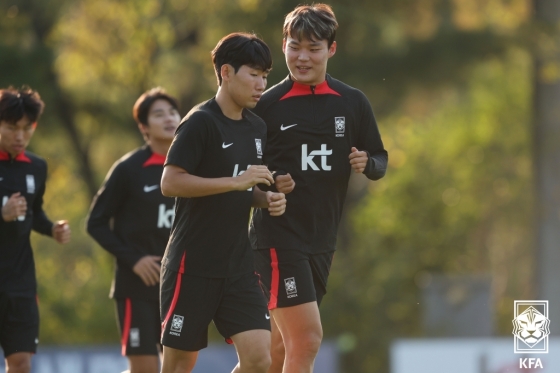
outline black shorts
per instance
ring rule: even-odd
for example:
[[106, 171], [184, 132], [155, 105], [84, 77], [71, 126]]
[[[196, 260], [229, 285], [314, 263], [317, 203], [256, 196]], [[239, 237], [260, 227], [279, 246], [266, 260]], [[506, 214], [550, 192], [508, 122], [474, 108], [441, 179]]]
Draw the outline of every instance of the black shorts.
[[6, 357], [16, 352], [24, 352], [35, 353], [37, 348], [39, 329], [39, 313], [38, 309], [37, 298], [33, 296], [27, 297], [9, 295], [5, 293], [0, 293], [0, 345], [4, 352], [4, 356]]
[[124, 299], [116, 299], [116, 304], [118, 320], [121, 333], [121, 344], [122, 348], [121, 352], [123, 356], [138, 355], [158, 355], [162, 349], [159, 341], [161, 333], [161, 328], [159, 310], [159, 302], [136, 299], [126, 298]]
[[323, 297], [327, 292], [326, 287], [334, 252], [330, 252], [315, 254], [309, 254], [296, 250], [280, 250], [273, 248], [255, 250], [255, 265], [264, 292], [268, 298], [268, 308], [273, 309], [293, 306], [315, 301], [320, 305]]
[[163, 266], [161, 277], [161, 288], [160, 292], [161, 304], [162, 332], [162, 345], [173, 348], [186, 351], [198, 351], [208, 346], [208, 325], [213, 320], [220, 334], [225, 338], [228, 343], [232, 343], [230, 337], [245, 331], [261, 329], [270, 330], [270, 318], [266, 304], [266, 300], [259, 285], [258, 276], [254, 273], [231, 278], [208, 278], [188, 275], [171, 270]]

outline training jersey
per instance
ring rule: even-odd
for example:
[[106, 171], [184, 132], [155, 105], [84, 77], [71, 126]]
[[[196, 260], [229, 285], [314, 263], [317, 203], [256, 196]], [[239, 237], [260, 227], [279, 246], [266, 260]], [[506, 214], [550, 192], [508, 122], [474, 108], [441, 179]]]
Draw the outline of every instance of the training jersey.
[[26, 215], [20, 217], [14, 221], [6, 222], [0, 217], [0, 292], [5, 292], [13, 295], [28, 296], [36, 296], [36, 280], [33, 254], [30, 242], [31, 229], [45, 235], [52, 236], [53, 223], [48, 219], [43, 209], [43, 198], [47, 173], [47, 165], [45, 160], [30, 152], [26, 151], [13, 158], [9, 153], [0, 151], [0, 199], [3, 207], [11, 195], [18, 192], [25, 197], [27, 204]]
[[316, 86], [304, 85], [293, 81], [288, 77], [265, 92], [253, 111], [267, 123], [267, 144], [263, 160], [270, 170], [280, 173], [290, 173], [296, 184], [294, 190], [286, 195], [287, 203], [285, 214], [273, 218], [266, 209], [255, 209], [252, 220], [251, 239], [254, 249], [274, 248], [299, 250], [310, 253], [330, 252], [335, 250], [338, 227], [352, 169], [348, 159], [352, 147], [369, 152], [369, 159], [364, 173], [369, 179], [376, 180], [384, 176], [387, 165], [387, 153], [384, 148], [371, 106], [363, 93], [327, 75], [324, 82]]
[[160, 185], [165, 157], [151, 151], [149, 146], [145, 145], [140, 148], [126, 154], [114, 164], [93, 201], [87, 222], [88, 232], [104, 249], [115, 256], [116, 262], [114, 279], [111, 289], [110, 296], [118, 299], [127, 298], [159, 300], [159, 285], [146, 286], [140, 277], [131, 269], [143, 256], [150, 255], [162, 257], [167, 243], [174, 214], [174, 199], [162, 195]]
[[[226, 278], [254, 272], [253, 256], [248, 238], [248, 225], [252, 202], [253, 188], [242, 191], [234, 191], [202, 197], [176, 198], [176, 213], [163, 264], [170, 269], [201, 277]], [[216, 100], [213, 98], [194, 107], [181, 122], [167, 156], [166, 165], [174, 165], [186, 170], [189, 174], [205, 178], [237, 177], [251, 166], [262, 164], [262, 154], [266, 140], [266, 124], [249, 110], [243, 110], [243, 118], [239, 120], [231, 120], [223, 114]]]

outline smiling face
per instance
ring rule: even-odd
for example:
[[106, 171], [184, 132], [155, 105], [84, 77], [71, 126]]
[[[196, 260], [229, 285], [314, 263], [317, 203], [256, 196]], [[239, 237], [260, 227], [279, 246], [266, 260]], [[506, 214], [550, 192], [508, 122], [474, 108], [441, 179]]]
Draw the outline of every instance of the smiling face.
[[151, 106], [148, 113], [147, 121], [148, 125], [139, 124], [140, 131], [151, 141], [172, 141], [176, 130], [180, 122], [180, 115], [173, 105], [171, 105], [166, 99], [157, 99]]
[[268, 71], [263, 71], [259, 69], [244, 65], [239, 68], [236, 73], [232, 65], [222, 65], [222, 77], [227, 83], [227, 91], [233, 103], [240, 108], [244, 108], [251, 109], [255, 107], [266, 87], [267, 81]]
[[0, 121], [0, 150], [8, 153], [13, 157], [25, 151], [35, 131], [36, 124], [31, 122], [25, 114], [20, 120], [15, 123], [12, 123], [4, 121]]
[[306, 39], [299, 40], [289, 36], [284, 39], [282, 48], [285, 55], [287, 65], [293, 80], [305, 85], [317, 85], [323, 82], [326, 77], [327, 65], [328, 59], [332, 57], [336, 51], [336, 41], [329, 47], [326, 39], [320, 40], [319, 41]]

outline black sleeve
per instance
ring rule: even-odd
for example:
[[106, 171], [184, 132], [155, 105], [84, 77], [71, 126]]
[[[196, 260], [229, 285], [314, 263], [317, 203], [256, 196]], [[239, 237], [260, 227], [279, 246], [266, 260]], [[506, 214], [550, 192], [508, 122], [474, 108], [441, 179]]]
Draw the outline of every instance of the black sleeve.
[[197, 112], [192, 115], [184, 122], [178, 128], [167, 155], [165, 166], [170, 165], [174, 165], [180, 167], [185, 170], [190, 174], [195, 174], [196, 170], [202, 159], [207, 146], [210, 135], [208, 123], [209, 118], [203, 112]]
[[[45, 213], [43, 209], [43, 196], [45, 192], [46, 186], [46, 181], [39, 187], [39, 188], [35, 197], [32, 208], [33, 210], [33, 216], [32, 229], [37, 232], [48, 236], [52, 236], [53, 222], [49, 220]], [[46, 179], [47, 169], [45, 162], [43, 180], [47, 180]]]
[[127, 195], [126, 187], [127, 183], [126, 169], [122, 163], [114, 165], [109, 172], [103, 186], [100, 189], [94, 198], [87, 221], [87, 231], [102, 247], [128, 266], [132, 268], [143, 255], [137, 251], [126, 246], [116, 235], [111, 228], [111, 220], [122, 207], [123, 203], [126, 199]]
[[370, 180], [377, 180], [383, 177], [386, 173], [388, 158], [388, 154], [383, 145], [378, 127], [370, 104], [365, 95], [362, 92], [361, 107], [360, 109], [361, 113], [360, 126], [357, 149], [366, 151], [368, 154], [368, 161], [363, 172]]

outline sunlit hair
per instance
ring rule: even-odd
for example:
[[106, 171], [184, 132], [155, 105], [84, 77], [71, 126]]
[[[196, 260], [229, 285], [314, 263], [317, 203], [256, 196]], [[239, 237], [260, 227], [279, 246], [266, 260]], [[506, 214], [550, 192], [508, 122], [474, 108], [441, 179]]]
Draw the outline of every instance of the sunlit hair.
[[286, 15], [283, 28], [283, 39], [291, 37], [300, 41], [304, 39], [315, 41], [327, 40], [329, 49], [334, 42], [338, 25], [335, 15], [331, 7], [326, 4], [319, 3], [310, 5], [301, 5], [297, 7], [291, 12]]
[[179, 111], [178, 104], [177, 100], [173, 97], [167, 94], [167, 93], [164, 89], [160, 87], [156, 87], [149, 90], [144, 93], [139, 97], [134, 105], [133, 110], [133, 116], [136, 122], [143, 125], [148, 126], [148, 115], [151, 107], [154, 102], [160, 99], [166, 100], [175, 110]]
[[224, 64], [232, 65], [236, 74], [240, 67], [244, 65], [266, 72], [270, 71], [272, 67], [272, 56], [269, 48], [266, 43], [254, 34], [237, 32], [238, 33], [232, 33], [222, 38], [211, 53], [217, 79], [219, 87], [222, 83], [221, 68]]
[[30, 88], [25, 86], [19, 89], [16, 89], [10, 86], [9, 88], [0, 90], [0, 121], [4, 121], [13, 124], [15, 124], [25, 116], [33, 123], [36, 123], [42, 113], [45, 105], [38, 93]]

